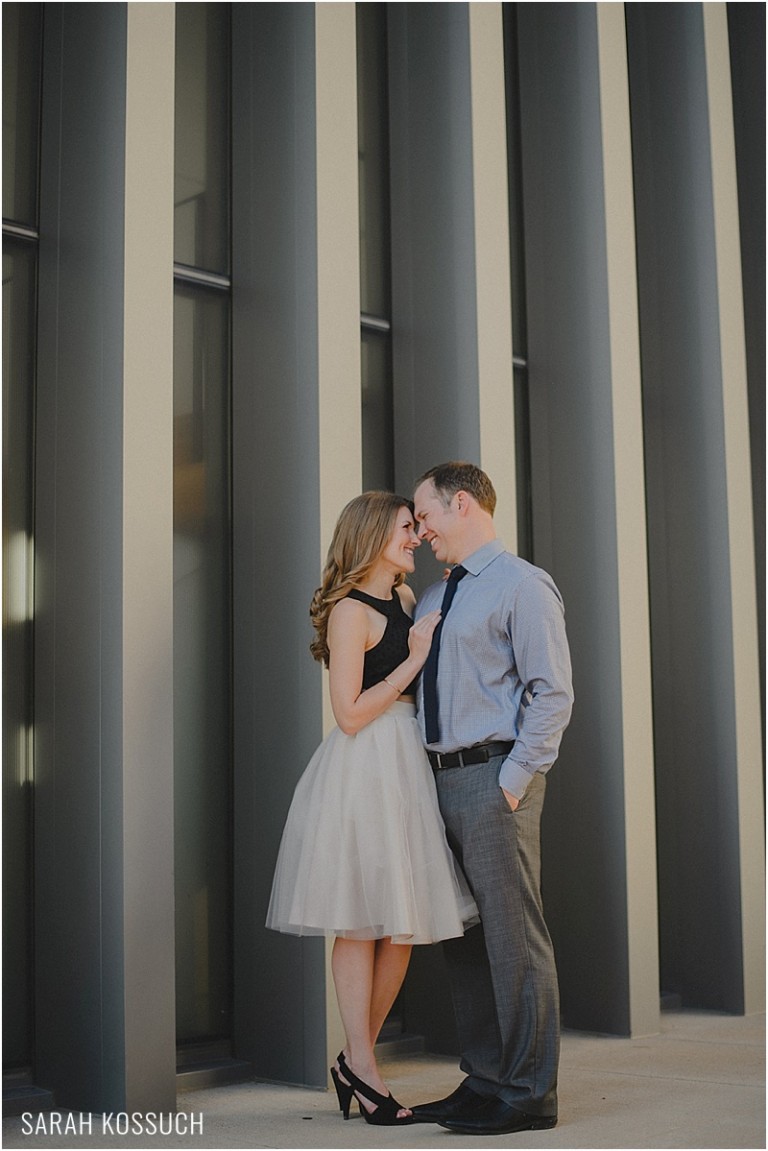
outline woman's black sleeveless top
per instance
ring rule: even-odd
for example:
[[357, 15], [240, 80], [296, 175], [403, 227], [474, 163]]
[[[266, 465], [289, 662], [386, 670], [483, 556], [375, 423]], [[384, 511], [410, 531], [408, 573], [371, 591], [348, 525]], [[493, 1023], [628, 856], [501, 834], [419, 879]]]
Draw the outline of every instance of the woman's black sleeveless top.
[[[365, 690], [380, 682], [409, 656], [408, 634], [413, 622], [404, 609], [399, 596], [393, 588], [392, 600], [383, 600], [373, 597], [362, 591], [353, 588], [348, 594], [348, 598], [356, 599], [368, 605], [385, 616], [387, 621], [384, 633], [379, 643], [365, 652], [362, 689]], [[415, 694], [418, 677], [400, 693], [408, 696]]]

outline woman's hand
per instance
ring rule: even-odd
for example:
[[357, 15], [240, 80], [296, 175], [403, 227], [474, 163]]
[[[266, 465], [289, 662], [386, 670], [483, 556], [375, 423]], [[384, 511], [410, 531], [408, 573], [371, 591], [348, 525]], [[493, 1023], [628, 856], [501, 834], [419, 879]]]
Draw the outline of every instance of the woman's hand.
[[410, 628], [408, 640], [410, 654], [422, 667], [429, 653], [434, 632], [441, 617], [441, 613], [438, 609], [425, 614]]

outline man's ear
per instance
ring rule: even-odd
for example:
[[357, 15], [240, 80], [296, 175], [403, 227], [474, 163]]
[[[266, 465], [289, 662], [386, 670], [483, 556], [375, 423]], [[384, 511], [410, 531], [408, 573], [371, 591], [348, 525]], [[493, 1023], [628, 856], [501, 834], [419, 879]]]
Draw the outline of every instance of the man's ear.
[[460, 490], [456, 493], [457, 509], [460, 515], [466, 515], [470, 507], [470, 498], [467, 492]]

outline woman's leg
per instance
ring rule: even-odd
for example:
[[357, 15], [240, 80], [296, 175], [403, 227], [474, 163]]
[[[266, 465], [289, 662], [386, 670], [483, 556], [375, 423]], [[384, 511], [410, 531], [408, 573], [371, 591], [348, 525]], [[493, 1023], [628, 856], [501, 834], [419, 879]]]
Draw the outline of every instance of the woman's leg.
[[390, 939], [385, 938], [376, 941], [370, 1013], [370, 1028], [372, 1045], [376, 1043], [379, 1034], [400, 990], [408, 968], [412, 949], [410, 945], [393, 944]]
[[376, 1066], [371, 1035], [371, 1005], [373, 992], [376, 940], [354, 940], [337, 937], [334, 943], [332, 958], [332, 970], [341, 1017], [346, 1037], [345, 1054], [350, 1067], [358, 1076], [381, 1094], [388, 1093]]
[[[406, 970], [410, 948], [404, 947], [405, 958], [389, 954], [400, 949], [388, 940], [359, 941], [337, 937], [334, 943], [332, 958], [332, 970], [340, 1012], [346, 1036], [345, 1054], [350, 1067], [358, 1077], [382, 1095], [388, 1095], [388, 1090], [378, 1070], [373, 1049], [376, 1037], [397, 994]], [[369, 1102], [361, 1101], [370, 1110], [374, 1109]]]
[[332, 957], [332, 970], [341, 1017], [346, 1037], [345, 1053], [350, 1063], [362, 1066], [370, 1064], [372, 1052], [370, 1036], [370, 1009], [373, 985], [374, 962], [376, 941], [361, 941], [337, 937], [334, 942]]

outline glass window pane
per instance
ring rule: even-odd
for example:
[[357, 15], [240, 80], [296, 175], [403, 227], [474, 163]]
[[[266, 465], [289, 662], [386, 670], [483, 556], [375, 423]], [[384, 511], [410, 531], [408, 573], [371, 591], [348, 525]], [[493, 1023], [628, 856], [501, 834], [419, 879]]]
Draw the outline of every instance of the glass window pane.
[[531, 464], [528, 369], [516, 366], [513, 373], [514, 387], [515, 443], [518, 537], [516, 551], [521, 557], [533, 562], [533, 530], [532, 507]]
[[362, 430], [363, 482], [364, 490], [394, 490], [394, 443], [391, 350], [389, 333], [363, 331], [361, 352], [362, 398]]
[[37, 182], [39, 135], [41, 38], [42, 4], [3, 3], [2, 7], [3, 61], [3, 218], [33, 226], [37, 224]]
[[176, 262], [223, 274], [229, 273], [230, 98], [229, 77], [230, 4], [178, 3], [176, 10], [175, 230], [174, 258]]
[[390, 317], [389, 206], [388, 104], [387, 62], [387, 4], [365, 3], [357, 5], [358, 114], [361, 281], [361, 310], [365, 313], [384, 318]]
[[6, 1068], [30, 1064], [32, 1051], [31, 833], [33, 770], [33, 492], [34, 352], [36, 248], [5, 240], [3, 258], [3, 739], [3, 981], [4, 1063]]
[[174, 367], [174, 669], [177, 1039], [180, 1043], [228, 1036], [230, 1028], [231, 965], [230, 942], [231, 920], [230, 815], [231, 791], [230, 663], [231, 643], [229, 339], [229, 297], [213, 291], [179, 286], [176, 293]]
[[506, 84], [506, 106], [509, 210], [510, 216], [510, 243], [513, 345], [516, 356], [527, 357], [527, 333], [525, 289], [525, 267], [523, 225], [522, 158], [520, 126], [519, 76], [517, 22], [517, 4], [503, 4], [503, 17]]

